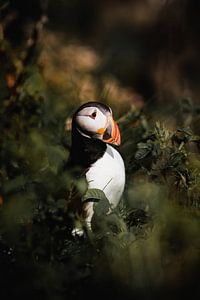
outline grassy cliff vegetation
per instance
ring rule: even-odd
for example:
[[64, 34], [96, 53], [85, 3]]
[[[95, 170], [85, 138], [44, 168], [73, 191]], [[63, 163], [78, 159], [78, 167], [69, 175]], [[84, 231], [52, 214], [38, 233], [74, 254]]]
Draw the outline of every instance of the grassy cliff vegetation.
[[[18, 1], [1, 1], [0, 9], [2, 20], [0, 27], [0, 118], [1, 122], [0, 151], [0, 295], [2, 299], [17, 297], [31, 299], [74, 299], [111, 297], [115, 299], [180, 299], [188, 295], [194, 299], [200, 296], [199, 282], [200, 274], [200, 143], [199, 129], [200, 108], [196, 99], [182, 95], [173, 82], [171, 95], [165, 87], [147, 99], [150, 90], [146, 80], [142, 84], [144, 93], [140, 92], [141, 83], [127, 82], [125, 75], [127, 65], [105, 57], [91, 46], [88, 35], [92, 35], [89, 29], [94, 11], [82, 10], [87, 22], [74, 24], [70, 18], [66, 22], [71, 29], [66, 39], [61, 32], [59, 21], [53, 18], [53, 1], [50, 1], [50, 25], [46, 25], [47, 3], [32, 11]], [[118, 209], [105, 217], [106, 203], [99, 203], [96, 208], [97, 216], [96, 230], [82, 238], [70, 236], [72, 216], [68, 214], [68, 205], [73, 198], [83, 196], [86, 190], [86, 183], [77, 169], [69, 170], [65, 168], [70, 148], [70, 119], [74, 111], [82, 102], [95, 99], [107, 103], [112, 107], [120, 128], [122, 139], [122, 144], [119, 149], [124, 159], [126, 168], [126, 187]], [[126, 38], [123, 41], [132, 61], [135, 56], [134, 65], [141, 64], [136, 51], [142, 49], [145, 57], [146, 45], [141, 44], [132, 50], [133, 44], [128, 44]], [[75, 12], [72, 4], [66, 1], [68, 10]], [[109, 63], [118, 63], [116, 70], [109, 66]], [[197, 93], [194, 76], [193, 87]], [[86, 1], [86, 7], [90, 1]], [[110, 67], [111, 72], [106, 71]], [[91, 20], [86, 13], [90, 14]]]

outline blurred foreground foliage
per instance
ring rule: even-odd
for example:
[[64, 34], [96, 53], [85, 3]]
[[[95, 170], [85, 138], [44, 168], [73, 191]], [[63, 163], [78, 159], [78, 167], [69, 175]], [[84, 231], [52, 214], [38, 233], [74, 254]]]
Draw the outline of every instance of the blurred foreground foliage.
[[69, 215], [68, 208], [70, 200], [83, 196], [87, 188], [84, 178], [78, 175], [80, 170], [66, 170], [65, 165], [69, 156], [70, 130], [65, 130], [65, 123], [79, 103], [78, 99], [70, 95], [63, 99], [59, 99], [59, 93], [48, 83], [43, 75], [43, 68], [38, 62], [41, 49], [37, 38], [45, 19], [41, 19], [30, 31], [28, 42], [20, 49], [12, 48], [8, 40], [2, 36], [0, 42], [0, 77], [1, 81], [0, 96], [1, 137], [0, 188], [0, 263], [1, 269], [0, 292], [2, 299], [14, 297], [38, 299], [68, 299], [112, 297], [116, 299], [137, 297], [148, 299], [157, 297], [164, 299], [177, 299], [188, 293], [193, 296], [200, 297], [200, 292], [198, 284], [200, 271], [200, 168], [199, 151], [200, 139], [198, 130], [199, 108], [189, 99], [185, 99], [181, 102], [177, 129], [171, 129], [149, 117], [147, 112], [137, 110], [133, 107], [118, 120], [123, 140], [120, 150], [125, 160], [127, 176], [127, 183], [123, 198], [117, 210], [105, 217], [105, 213], [108, 208], [106, 203], [100, 201], [96, 207], [94, 233], [89, 232], [84, 238], [72, 237], [71, 232], [73, 216]]

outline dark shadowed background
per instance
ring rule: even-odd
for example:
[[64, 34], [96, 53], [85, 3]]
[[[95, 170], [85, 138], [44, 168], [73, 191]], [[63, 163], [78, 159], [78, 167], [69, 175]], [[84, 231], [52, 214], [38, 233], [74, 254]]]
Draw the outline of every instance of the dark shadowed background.
[[[0, 298], [5, 299], [15, 298], [60, 300], [89, 298], [138, 299], [182, 299], [186, 297], [199, 299], [200, 257], [200, 154], [200, 125], [200, 62], [199, 58], [200, 48], [200, 2], [193, 0], [36, 0], [0, 0], [0, 189]], [[70, 236], [73, 216], [68, 213], [69, 202], [83, 195], [86, 190], [85, 180], [80, 175], [80, 170], [67, 170], [65, 166], [69, 155], [72, 114], [79, 105], [90, 100], [98, 100], [110, 105], [119, 124], [122, 140], [120, 150], [125, 162], [127, 179], [124, 194], [118, 209], [109, 216], [102, 216], [98, 231], [80, 239]], [[99, 212], [106, 208], [98, 204]]]

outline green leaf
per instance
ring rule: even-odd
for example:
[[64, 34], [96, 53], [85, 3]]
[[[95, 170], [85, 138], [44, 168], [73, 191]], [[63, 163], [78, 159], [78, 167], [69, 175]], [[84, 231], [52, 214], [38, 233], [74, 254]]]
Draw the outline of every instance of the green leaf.
[[146, 157], [152, 150], [152, 144], [151, 144], [147, 142], [148, 143], [138, 143], [137, 148], [138, 146], [138, 149], [135, 154], [135, 158], [136, 160], [140, 160]]
[[108, 202], [106, 195], [105, 197], [105, 193], [102, 190], [98, 189], [88, 189], [84, 196], [82, 198], [82, 202], [89, 201], [91, 201], [92, 198], [94, 202], [97, 201], [103, 200], [107, 200]]
[[187, 135], [191, 136], [192, 135], [192, 131], [190, 127], [185, 127], [183, 128], [178, 128], [177, 130], [178, 132], [182, 132], [186, 134]]
[[110, 204], [105, 194], [102, 190], [98, 189], [88, 189], [86, 193], [83, 197], [82, 200], [83, 202], [88, 201], [98, 202], [94, 204], [94, 212], [96, 217], [98, 217], [104, 215], [108, 212], [110, 208]]

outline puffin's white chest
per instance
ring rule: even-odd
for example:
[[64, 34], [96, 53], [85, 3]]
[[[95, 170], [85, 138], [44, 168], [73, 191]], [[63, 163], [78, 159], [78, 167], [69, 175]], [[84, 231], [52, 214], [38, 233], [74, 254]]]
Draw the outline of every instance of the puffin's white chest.
[[111, 146], [107, 144], [107, 149], [103, 157], [96, 161], [90, 168], [86, 173], [86, 177], [88, 184], [88, 188], [97, 188], [103, 190], [110, 203], [113, 208], [117, 206], [123, 192], [125, 183], [125, 169], [123, 160], [120, 154]]

